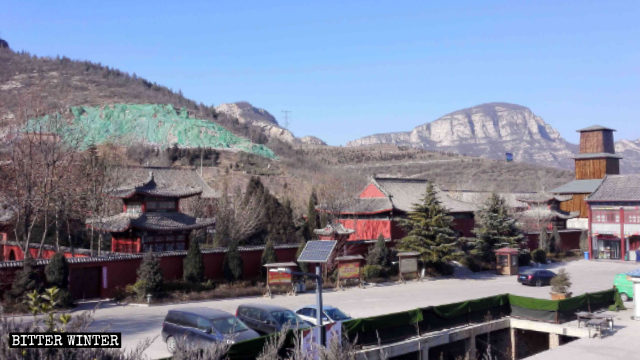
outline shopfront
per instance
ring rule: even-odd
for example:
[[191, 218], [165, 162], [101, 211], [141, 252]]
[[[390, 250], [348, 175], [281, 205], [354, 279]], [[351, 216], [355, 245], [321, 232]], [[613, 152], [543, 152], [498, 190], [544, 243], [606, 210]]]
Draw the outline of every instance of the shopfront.
[[621, 242], [620, 238], [614, 236], [608, 235], [596, 235], [594, 252], [593, 256], [597, 259], [621, 259]]

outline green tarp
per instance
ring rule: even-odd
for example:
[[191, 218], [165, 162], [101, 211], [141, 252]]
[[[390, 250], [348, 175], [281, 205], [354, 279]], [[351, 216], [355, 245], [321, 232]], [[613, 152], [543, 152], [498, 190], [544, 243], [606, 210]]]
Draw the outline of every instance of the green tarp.
[[118, 145], [129, 145], [133, 143], [149, 144], [164, 148], [176, 145], [180, 147], [193, 147], [232, 149], [239, 150], [270, 158], [275, 158], [273, 151], [263, 145], [254, 144], [247, 139], [235, 135], [220, 125], [212, 121], [190, 117], [185, 109], [177, 110], [171, 105], [155, 104], [113, 104], [102, 107], [80, 106], [70, 108], [70, 116], [55, 114], [29, 120], [25, 128], [26, 132], [50, 132], [58, 134], [66, 144], [84, 150], [91, 146], [107, 143]]

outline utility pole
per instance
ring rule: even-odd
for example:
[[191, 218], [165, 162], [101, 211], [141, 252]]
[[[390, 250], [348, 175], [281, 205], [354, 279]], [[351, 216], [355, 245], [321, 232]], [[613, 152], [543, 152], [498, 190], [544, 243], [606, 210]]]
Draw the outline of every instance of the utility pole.
[[292, 111], [286, 110], [281, 110], [284, 116], [284, 128], [288, 129], [289, 125], [289, 116]]

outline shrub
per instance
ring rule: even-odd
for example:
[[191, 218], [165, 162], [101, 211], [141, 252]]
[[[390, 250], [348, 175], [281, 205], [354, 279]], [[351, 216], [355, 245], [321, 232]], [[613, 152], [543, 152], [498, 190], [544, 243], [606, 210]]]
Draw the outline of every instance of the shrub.
[[35, 266], [36, 264], [34, 259], [30, 256], [26, 256], [23, 262], [23, 268], [19, 270], [13, 282], [11, 289], [7, 294], [8, 299], [11, 300], [16, 301], [20, 299], [26, 294], [35, 290], [39, 292], [42, 287], [42, 280]]
[[238, 250], [238, 246], [236, 241], [231, 241], [228, 247], [224, 258], [223, 265], [223, 273], [226, 280], [230, 282], [234, 282], [241, 279], [243, 274], [243, 261], [240, 255]]
[[466, 255], [461, 261], [462, 265], [466, 266], [467, 268], [473, 272], [477, 272], [482, 271], [485, 269], [482, 262], [479, 259], [472, 255]]
[[183, 279], [189, 282], [194, 283], [201, 283], [204, 279], [204, 265], [201, 252], [198, 241], [191, 241], [186, 257], [183, 260]]
[[533, 260], [537, 263], [546, 263], [547, 261], [547, 257], [546, 252], [542, 249], [536, 249], [531, 253]]
[[364, 278], [368, 281], [379, 278], [383, 276], [383, 267], [379, 265], [365, 265], [363, 269], [363, 274]]
[[527, 251], [525, 252], [523, 252], [519, 253], [518, 258], [518, 265], [521, 266], [529, 266], [531, 262], [532, 258], [531, 253]]
[[163, 278], [157, 257], [151, 252], [147, 252], [144, 256], [142, 262], [137, 271], [137, 280], [134, 286], [134, 288], [139, 300], [143, 300], [146, 295], [149, 294], [156, 296], [161, 293], [163, 285]]
[[568, 274], [563, 267], [554, 278], [551, 279], [551, 291], [557, 293], [568, 293], [569, 288], [571, 287], [571, 283], [569, 274]]
[[[264, 265], [269, 263], [273, 263], [277, 262], [277, 256], [274, 249], [273, 242], [269, 240], [266, 244], [261, 257], [261, 265]], [[266, 276], [266, 271], [267, 269], [263, 266], [261, 266], [261, 273], [264, 279]]]
[[367, 256], [366, 261], [368, 265], [379, 265], [383, 267], [388, 267], [390, 264], [390, 260], [389, 251], [387, 248], [384, 236], [380, 234], [377, 240], [375, 245], [369, 249]]
[[454, 272], [454, 268], [450, 263], [441, 261], [437, 261], [439, 262], [429, 262], [425, 264], [426, 267], [433, 270], [428, 273], [434, 273], [434, 271], [436, 275], [447, 276], [452, 275]]
[[55, 253], [45, 268], [45, 275], [47, 283], [51, 286], [55, 286], [58, 290], [58, 305], [65, 307], [73, 306], [73, 300], [72, 296], [68, 290], [68, 283], [69, 269], [68, 262], [62, 253]]

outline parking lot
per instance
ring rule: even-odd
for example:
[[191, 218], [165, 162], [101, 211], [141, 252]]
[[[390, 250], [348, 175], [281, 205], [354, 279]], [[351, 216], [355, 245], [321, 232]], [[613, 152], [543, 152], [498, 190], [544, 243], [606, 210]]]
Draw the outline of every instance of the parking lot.
[[[520, 285], [514, 276], [499, 276], [489, 272], [471, 274], [464, 273], [454, 278], [448, 278], [409, 282], [404, 284], [390, 283], [362, 288], [353, 288], [342, 291], [325, 291], [324, 302], [337, 307], [353, 317], [363, 317], [407, 310], [419, 307], [449, 303], [503, 293], [507, 293], [540, 298], [549, 298], [549, 287], [532, 287]], [[210, 307], [234, 313], [238, 305], [246, 302], [277, 304], [294, 310], [301, 306], [314, 303], [315, 299], [313, 292], [294, 296], [287, 296], [240, 298], [146, 307], [131, 305], [102, 304], [95, 312], [92, 328], [96, 330], [108, 328], [112, 331], [122, 332], [123, 346], [131, 348], [146, 338], [152, 338], [159, 335], [163, 319], [169, 309], [202, 306]], [[611, 288], [615, 274], [638, 268], [640, 264], [608, 261], [589, 261], [582, 260], [561, 264], [553, 264], [546, 267], [554, 271], [564, 266], [571, 276], [573, 284], [571, 290], [575, 295]], [[169, 356], [162, 340], [158, 336], [145, 353], [152, 359]]]

